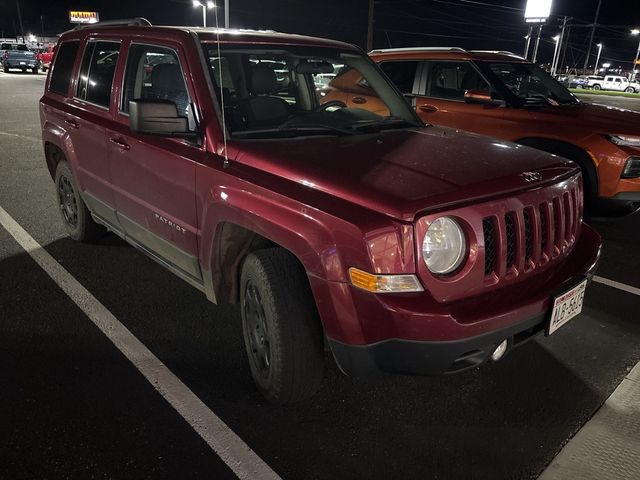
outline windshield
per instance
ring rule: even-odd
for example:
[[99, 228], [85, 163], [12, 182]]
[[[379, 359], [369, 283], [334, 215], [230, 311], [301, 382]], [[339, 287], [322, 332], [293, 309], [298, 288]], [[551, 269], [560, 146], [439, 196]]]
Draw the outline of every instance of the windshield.
[[[368, 58], [356, 52], [329, 48], [282, 45], [221, 45], [220, 55], [216, 44], [203, 44], [209, 63], [211, 77], [219, 105], [224, 108], [226, 125], [231, 134], [238, 138], [273, 138], [316, 135], [357, 135], [385, 129], [414, 127], [422, 124], [409, 106]], [[346, 75], [355, 75], [360, 79], [356, 92], [351, 88], [340, 88], [340, 80]]]
[[5, 50], [29, 51], [26, 45], [22, 44], [2, 44], [2, 46], [0, 49]]
[[507, 62], [503, 63], [485, 62], [479, 62], [481, 68], [489, 71], [493, 78], [497, 80], [499, 86], [512, 96], [512, 101], [518, 106], [548, 106], [571, 105], [581, 103], [576, 97], [557, 81], [535, 64]]

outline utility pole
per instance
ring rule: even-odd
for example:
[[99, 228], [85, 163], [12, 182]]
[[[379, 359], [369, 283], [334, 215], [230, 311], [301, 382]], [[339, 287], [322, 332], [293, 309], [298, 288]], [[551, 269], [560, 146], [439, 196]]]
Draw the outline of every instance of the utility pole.
[[587, 52], [584, 63], [583, 70], [587, 70], [588, 63], [590, 56], [594, 37], [596, 28], [598, 24], [599, 17], [602, 1], [603, 0], [599, 0], [595, 16], [594, 22], [592, 28], [588, 45]]
[[43, 15], [40, 15], [41, 27], [41, 33], [44, 38], [45, 31], [44, 33], [44, 28]]
[[24, 32], [22, 20], [20, 7], [19, 0], [16, 0], [17, 13], [19, 22], [20, 32], [20, 33], [22, 37], [22, 41], [24, 42]]
[[367, 47], [367, 52], [370, 52], [373, 48], [373, 38], [374, 16], [374, 0], [369, 0], [368, 21]]
[[229, 0], [225, 0], [224, 8], [225, 16], [225, 28], [228, 29], [229, 27], [229, 19], [230, 15], [229, 8]]

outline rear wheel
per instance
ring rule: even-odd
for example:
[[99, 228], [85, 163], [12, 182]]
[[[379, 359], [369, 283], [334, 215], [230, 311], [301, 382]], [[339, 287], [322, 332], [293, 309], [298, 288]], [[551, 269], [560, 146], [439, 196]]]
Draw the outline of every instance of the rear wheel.
[[57, 199], [62, 220], [69, 236], [75, 240], [79, 241], [88, 242], [98, 239], [104, 235], [106, 229], [94, 221], [86, 205], [80, 196], [78, 186], [66, 161], [60, 161], [56, 169], [55, 180]]
[[626, 93], [635, 93], [635, 91], [633, 87], [627, 87], [625, 90]]
[[601, 85], [599, 84], [594, 84], [592, 88], [595, 90], [601, 90]]
[[254, 252], [248, 256], [243, 265], [241, 277], [241, 306], [244, 340], [252, 376], [259, 390], [269, 400], [283, 405], [309, 399], [319, 388], [324, 372], [324, 349], [322, 328], [305, 271], [293, 255], [281, 248], [272, 248]]

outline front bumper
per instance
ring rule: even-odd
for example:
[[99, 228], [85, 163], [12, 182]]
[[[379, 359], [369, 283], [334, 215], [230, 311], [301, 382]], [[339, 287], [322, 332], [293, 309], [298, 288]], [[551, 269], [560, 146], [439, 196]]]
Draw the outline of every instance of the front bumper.
[[[573, 287], [585, 278], [591, 279], [595, 273], [600, 254], [601, 241], [599, 235], [587, 225], [583, 225], [581, 236], [570, 255], [549, 270], [526, 280], [483, 295], [446, 304], [434, 302], [427, 293], [392, 296], [376, 295], [351, 287], [333, 292], [334, 296], [349, 292], [360, 335], [354, 342], [347, 338], [337, 338], [335, 326], [325, 325], [329, 344], [339, 367], [346, 375], [364, 377], [383, 372], [422, 375], [432, 375], [457, 372], [480, 365], [487, 360], [498, 345], [506, 339], [511, 349], [545, 330], [555, 296]], [[348, 300], [335, 298], [346, 321], [346, 330], [353, 335], [355, 328], [350, 328]]]
[[9, 62], [5, 62], [4, 64], [4, 68], [7, 69], [32, 69], [37, 67], [39, 63], [35, 62], [25, 62], [25, 64], [19, 64]]
[[625, 191], [608, 198], [599, 198], [596, 213], [609, 217], [618, 217], [632, 214], [640, 210], [640, 191]]
[[338, 364], [344, 373], [350, 376], [361, 377], [370, 377], [383, 372], [416, 375], [435, 375], [457, 373], [480, 365], [488, 360], [494, 351], [504, 340], [508, 341], [508, 351], [544, 331], [547, 323], [547, 315], [543, 314], [516, 324], [510, 327], [497, 330], [476, 337], [449, 341], [414, 341], [398, 339], [387, 340], [375, 344], [358, 346], [344, 344], [334, 340], [329, 340], [330, 347]]

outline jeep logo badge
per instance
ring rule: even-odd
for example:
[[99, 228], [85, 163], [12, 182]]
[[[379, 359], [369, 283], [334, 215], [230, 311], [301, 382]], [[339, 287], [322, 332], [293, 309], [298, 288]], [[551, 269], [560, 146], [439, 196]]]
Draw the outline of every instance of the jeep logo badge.
[[543, 175], [539, 172], [524, 172], [519, 176], [523, 177], [524, 181], [528, 183], [541, 180]]

